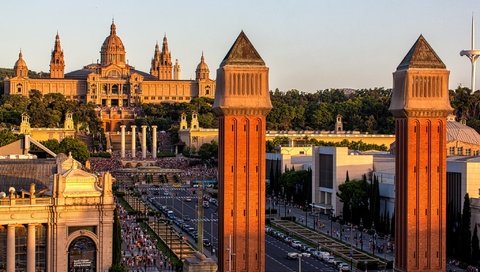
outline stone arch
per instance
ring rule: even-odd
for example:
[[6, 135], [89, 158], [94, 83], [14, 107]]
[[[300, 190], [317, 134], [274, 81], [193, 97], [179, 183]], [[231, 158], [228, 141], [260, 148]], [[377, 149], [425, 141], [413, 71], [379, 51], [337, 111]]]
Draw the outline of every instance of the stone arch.
[[[99, 246], [99, 242], [97, 236], [93, 232], [86, 230], [79, 230], [72, 233], [67, 240], [65, 251], [66, 251], [67, 261], [67, 271], [97, 271], [99, 267], [99, 252], [100, 254]], [[76, 247], [83, 247], [80, 249], [74, 247]], [[92, 269], [87, 269], [90, 267]]]

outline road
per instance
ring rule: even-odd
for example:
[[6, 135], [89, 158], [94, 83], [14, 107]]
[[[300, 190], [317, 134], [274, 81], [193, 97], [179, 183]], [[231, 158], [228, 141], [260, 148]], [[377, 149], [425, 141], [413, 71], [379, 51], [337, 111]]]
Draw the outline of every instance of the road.
[[[166, 205], [169, 209], [174, 211], [176, 217], [181, 218], [189, 217], [191, 219], [186, 222], [197, 230], [197, 214], [196, 209], [197, 199], [191, 188], [179, 187], [181, 188], [151, 188], [147, 190], [150, 201], [158, 203], [158, 205]], [[298, 271], [298, 260], [291, 260], [286, 258], [288, 252], [300, 252], [284, 242], [277, 239], [269, 235], [266, 235], [266, 254], [265, 259], [267, 272], [290, 271]], [[212, 253], [212, 249], [218, 249], [217, 231], [218, 229], [217, 219], [217, 207], [211, 203], [209, 208], [204, 208], [204, 239], [209, 239], [212, 243], [212, 247], [204, 247], [204, 253], [216, 260], [216, 256]], [[311, 271], [338, 271], [325, 263], [313, 257], [302, 258], [302, 271], [306, 272]], [[184, 231], [190, 242], [194, 243], [193, 237]], [[190, 197], [192, 201], [185, 201]]]

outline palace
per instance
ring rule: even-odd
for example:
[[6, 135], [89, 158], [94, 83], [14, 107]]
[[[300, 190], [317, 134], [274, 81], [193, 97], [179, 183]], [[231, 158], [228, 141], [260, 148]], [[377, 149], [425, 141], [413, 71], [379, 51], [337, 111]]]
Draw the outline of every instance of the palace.
[[65, 60], [58, 32], [56, 36], [54, 47], [51, 54], [50, 69], [50, 78], [38, 78], [34, 79], [28, 77], [28, 67], [20, 50], [19, 57], [14, 66], [15, 77], [5, 79], [5, 93], [9, 95], [14, 94], [28, 96], [31, 90], [39, 90], [42, 94], [55, 93], [61, 93], [68, 99], [94, 103], [99, 106], [126, 107], [136, 106], [142, 103], [187, 102], [196, 97], [214, 98], [215, 80], [209, 78], [209, 68], [205, 61], [203, 53], [200, 62], [197, 67], [195, 80], [180, 80], [181, 69], [177, 59], [173, 65], [166, 35], [164, 36], [161, 51], [158, 43], [156, 44], [149, 73], [138, 71], [126, 61], [126, 53], [124, 45], [117, 33], [116, 24], [112, 21], [110, 32], [101, 46], [100, 55], [100, 62], [89, 64], [78, 70], [65, 73]]

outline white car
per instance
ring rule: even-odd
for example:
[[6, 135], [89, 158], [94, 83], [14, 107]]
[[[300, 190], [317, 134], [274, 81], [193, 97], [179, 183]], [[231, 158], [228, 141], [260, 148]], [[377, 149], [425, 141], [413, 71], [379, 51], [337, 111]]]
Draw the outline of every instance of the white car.
[[343, 262], [341, 263], [339, 263], [338, 266], [340, 272], [346, 271], [350, 271], [350, 265], [347, 264]]
[[298, 248], [302, 246], [302, 245], [299, 241], [295, 240], [294, 239], [291, 243], [291, 246], [295, 248]]

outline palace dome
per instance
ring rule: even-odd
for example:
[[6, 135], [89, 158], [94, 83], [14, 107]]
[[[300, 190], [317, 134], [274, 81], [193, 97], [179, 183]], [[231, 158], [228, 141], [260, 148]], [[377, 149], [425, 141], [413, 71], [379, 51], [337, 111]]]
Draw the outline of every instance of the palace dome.
[[17, 61], [15, 63], [14, 67], [15, 69], [20, 67], [27, 67], [27, 65], [23, 58], [22, 52], [20, 50], [19, 55], [19, 57]]
[[202, 53], [201, 60], [196, 69], [196, 78], [199, 79], [208, 79], [209, 77], [209, 68], [205, 61], [203, 51]]
[[460, 122], [456, 122], [455, 120], [449, 119], [447, 123], [447, 142], [456, 141], [458, 141], [475, 145], [480, 145], [480, 134], [474, 129], [468, 126], [463, 124]]
[[121, 39], [117, 36], [116, 31], [116, 26], [114, 22], [112, 22], [111, 27], [110, 35], [104, 41], [100, 51], [101, 55], [101, 64], [104, 66], [114, 63], [115, 64], [125, 64], [125, 48]]

